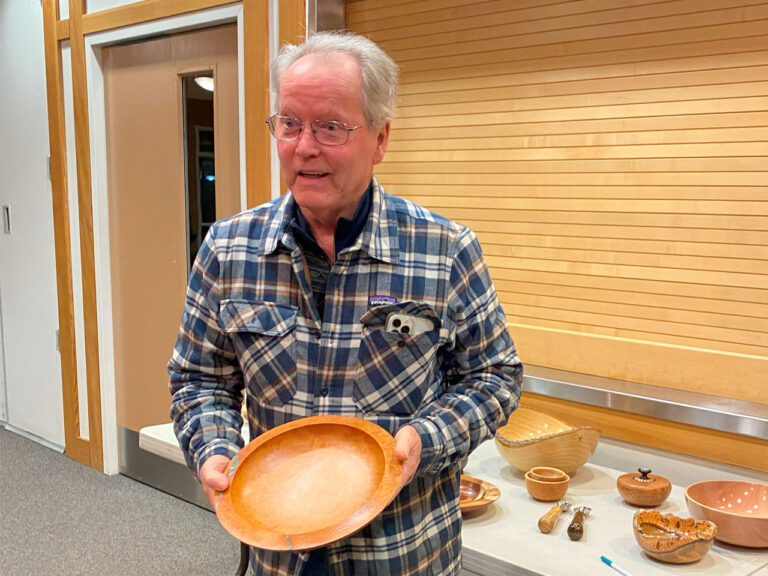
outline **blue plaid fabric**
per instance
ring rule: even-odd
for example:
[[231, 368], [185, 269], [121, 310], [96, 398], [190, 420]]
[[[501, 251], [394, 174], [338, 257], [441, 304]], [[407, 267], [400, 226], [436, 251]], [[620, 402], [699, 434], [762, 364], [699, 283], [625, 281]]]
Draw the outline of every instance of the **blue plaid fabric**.
[[[169, 366], [173, 425], [189, 466], [196, 473], [213, 453], [233, 457], [242, 446], [240, 406], [245, 396], [251, 437], [294, 419], [321, 414], [349, 415], [375, 422], [394, 435], [405, 423], [414, 426], [422, 438], [423, 454], [416, 476], [381, 514], [360, 532], [327, 546], [331, 573], [338, 575], [458, 575], [461, 561], [461, 517], [459, 507], [460, 461], [482, 442], [491, 438], [517, 406], [521, 392], [522, 370], [475, 234], [469, 229], [407, 201], [387, 194], [374, 179], [371, 209], [363, 231], [353, 245], [340, 251], [327, 279], [323, 317], [315, 305], [304, 257], [292, 235], [290, 223], [294, 208], [291, 194], [213, 225], [192, 269], [181, 326]], [[308, 554], [253, 549], [252, 568], [257, 575], [300, 575]], [[434, 329], [412, 334], [402, 334], [385, 331], [388, 315], [394, 312], [430, 320]]]

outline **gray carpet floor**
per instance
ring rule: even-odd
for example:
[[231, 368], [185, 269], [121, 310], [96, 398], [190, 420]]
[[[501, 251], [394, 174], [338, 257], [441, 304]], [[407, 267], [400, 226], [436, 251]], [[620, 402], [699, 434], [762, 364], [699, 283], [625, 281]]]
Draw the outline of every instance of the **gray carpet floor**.
[[214, 514], [123, 476], [107, 476], [80, 464], [57, 452], [0, 427], [0, 575], [5, 576], [204, 576], [235, 575], [239, 560], [239, 543], [222, 529]]

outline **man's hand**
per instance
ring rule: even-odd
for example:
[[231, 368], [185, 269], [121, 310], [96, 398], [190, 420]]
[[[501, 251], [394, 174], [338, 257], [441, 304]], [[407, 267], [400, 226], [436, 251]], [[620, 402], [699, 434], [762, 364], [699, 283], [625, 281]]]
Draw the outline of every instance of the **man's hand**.
[[222, 455], [214, 455], [207, 459], [200, 470], [200, 479], [205, 495], [215, 510], [218, 498], [218, 492], [226, 490], [229, 486], [230, 482], [229, 476], [226, 474], [230, 459]]
[[394, 438], [395, 442], [394, 455], [402, 464], [401, 489], [411, 481], [420, 463], [421, 458], [422, 446], [420, 437], [416, 429], [409, 425], [405, 425], [395, 434]]

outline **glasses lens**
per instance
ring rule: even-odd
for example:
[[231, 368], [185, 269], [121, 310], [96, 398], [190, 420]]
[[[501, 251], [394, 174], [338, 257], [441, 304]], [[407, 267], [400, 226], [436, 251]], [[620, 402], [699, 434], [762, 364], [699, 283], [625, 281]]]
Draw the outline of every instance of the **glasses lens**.
[[339, 122], [335, 121], [317, 121], [312, 122], [313, 131], [317, 140], [322, 144], [329, 145], [340, 145], [346, 143], [348, 136], [348, 130], [346, 126]]
[[287, 140], [289, 141], [297, 139], [302, 129], [302, 123], [300, 119], [275, 115], [270, 118], [269, 125], [274, 136], [279, 140]]

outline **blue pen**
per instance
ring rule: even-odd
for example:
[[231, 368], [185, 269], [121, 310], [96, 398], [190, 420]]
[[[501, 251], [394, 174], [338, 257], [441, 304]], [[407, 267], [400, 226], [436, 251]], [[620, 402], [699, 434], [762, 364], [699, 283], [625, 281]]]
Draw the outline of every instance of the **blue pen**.
[[616, 564], [611, 560], [605, 556], [601, 556], [601, 560], [607, 565], [615, 570], [624, 576], [631, 576], [631, 574]]

